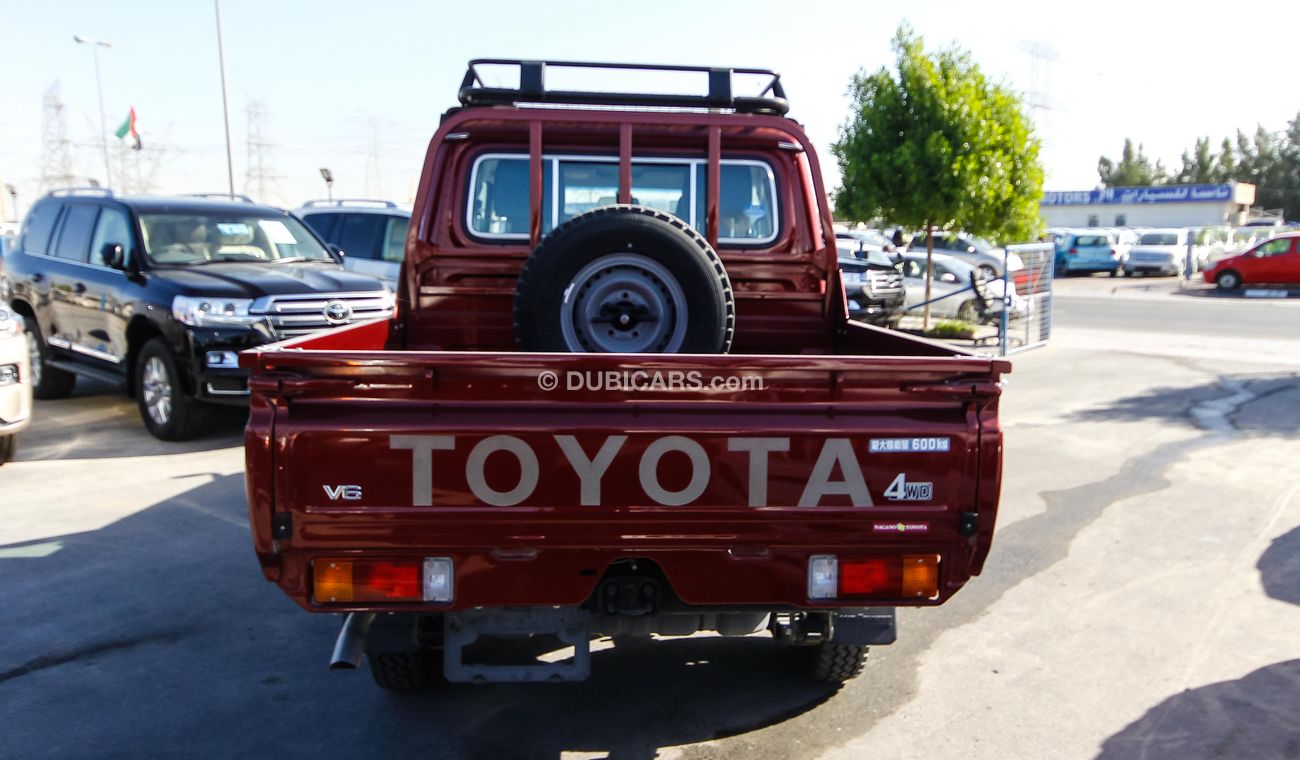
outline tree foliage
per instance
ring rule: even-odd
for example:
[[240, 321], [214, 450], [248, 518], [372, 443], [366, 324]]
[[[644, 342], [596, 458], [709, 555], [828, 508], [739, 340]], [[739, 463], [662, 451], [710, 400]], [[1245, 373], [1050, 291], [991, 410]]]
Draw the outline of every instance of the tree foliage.
[[1170, 176], [1159, 170], [1159, 162], [1152, 164], [1139, 146], [1135, 153], [1131, 140], [1126, 139], [1120, 160], [1116, 162], [1104, 156], [1099, 159], [1098, 172], [1102, 183], [1108, 187], [1157, 185], [1169, 183], [1218, 183], [1234, 181], [1251, 183], [1257, 187], [1255, 206], [1267, 209], [1282, 209], [1288, 219], [1300, 218], [1300, 112], [1284, 131], [1274, 133], [1258, 125], [1252, 136], [1239, 129], [1234, 138], [1224, 138], [1217, 151], [1213, 150], [1209, 136], [1197, 138], [1192, 149], [1183, 152], [1179, 171]]
[[842, 172], [842, 187], [835, 200], [839, 217], [860, 222], [878, 218], [913, 228], [954, 227], [992, 238], [1028, 240], [1037, 232], [1043, 173], [1038, 159], [1039, 145], [1018, 95], [1004, 85], [990, 81], [965, 51], [953, 47], [931, 53], [911, 28], [903, 24], [894, 36], [895, 66], [870, 73], [859, 71], [851, 80], [852, 111], [832, 149]]

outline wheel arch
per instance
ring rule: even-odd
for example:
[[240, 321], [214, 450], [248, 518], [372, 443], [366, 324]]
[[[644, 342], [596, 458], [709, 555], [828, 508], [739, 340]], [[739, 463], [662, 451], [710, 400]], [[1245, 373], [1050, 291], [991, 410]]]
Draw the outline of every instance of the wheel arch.
[[128, 324], [126, 331], [127, 348], [126, 365], [126, 391], [129, 397], [134, 397], [136, 392], [136, 367], [141, 351], [146, 343], [153, 338], [163, 336], [163, 331], [155, 324], [147, 318], [141, 315], [136, 315]]

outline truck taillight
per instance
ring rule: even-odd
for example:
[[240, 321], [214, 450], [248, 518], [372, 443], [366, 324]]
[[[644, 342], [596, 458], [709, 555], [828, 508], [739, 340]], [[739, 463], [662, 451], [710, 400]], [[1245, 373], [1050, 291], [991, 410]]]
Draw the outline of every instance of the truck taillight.
[[876, 558], [841, 558], [831, 555], [817, 555], [809, 558], [808, 585], [808, 596], [810, 600], [844, 599], [869, 597], [886, 598], [906, 597], [932, 599], [938, 597], [938, 575], [939, 555], [929, 554]]
[[453, 577], [451, 558], [426, 558], [422, 560], [378, 561], [340, 559], [317, 559], [312, 562], [313, 574], [313, 598], [318, 603], [377, 602], [407, 602], [430, 601], [444, 603], [452, 601]]

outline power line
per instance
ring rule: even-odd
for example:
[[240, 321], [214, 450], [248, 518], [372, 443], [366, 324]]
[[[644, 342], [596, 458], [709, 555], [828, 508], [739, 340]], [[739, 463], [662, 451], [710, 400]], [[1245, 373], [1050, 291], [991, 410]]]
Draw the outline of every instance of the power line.
[[246, 110], [248, 121], [247, 152], [247, 165], [244, 192], [253, 196], [260, 202], [268, 202], [268, 191], [274, 190], [279, 195], [279, 180], [284, 177], [273, 172], [273, 154], [275, 145], [267, 139], [267, 125], [269, 121], [269, 113], [262, 101], [251, 101]]
[[61, 99], [59, 82], [57, 80], [44, 92], [42, 110], [42, 168], [39, 188], [42, 193], [52, 188], [72, 186], [77, 182], [73, 172], [72, 153], [72, 144], [67, 135], [67, 120], [66, 107]]

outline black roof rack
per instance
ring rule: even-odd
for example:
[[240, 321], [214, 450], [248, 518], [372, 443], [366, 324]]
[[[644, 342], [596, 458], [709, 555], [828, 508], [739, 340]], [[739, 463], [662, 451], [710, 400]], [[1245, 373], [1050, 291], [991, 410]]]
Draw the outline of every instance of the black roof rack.
[[[512, 59], [476, 59], [470, 61], [459, 92], [459, 102], [465, 106], [480, 106], [531, 103], [686, 108], [723, 108], [745, 113], [786, 115], [789, 107], [778, 73], [769, 70], [668, 65], [523, 60]], [[706, 73], [708, 77], [708, 95], [558, 90], [548, 90], [545, 81], [547, 67], [554, 68], [598, 69], [646, 72], [687, 72]], [[517, 66], [519, 70], [519, 88], [488, 87], [477, 71], [478, 66]], [[740, 96], [733, 93], [733, 76], [737, 74], [747, 76], [765, 76], [771, 78], [757, 96]]]
[[255, 202], [251, 197], [241, 194], [214, 192], [205, 192], [201, 193], [192, 193], [184, 194], [184, 197], [189, 197], [211, 199], [217, 199], [222, 198], [245, 203], [254, 204]]

